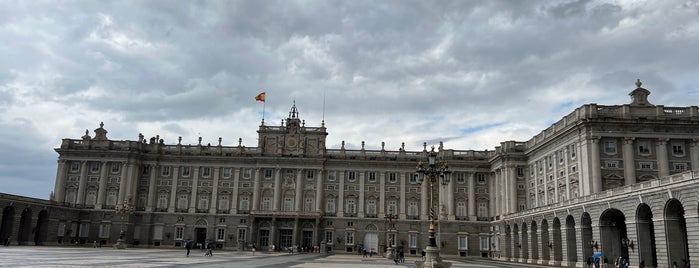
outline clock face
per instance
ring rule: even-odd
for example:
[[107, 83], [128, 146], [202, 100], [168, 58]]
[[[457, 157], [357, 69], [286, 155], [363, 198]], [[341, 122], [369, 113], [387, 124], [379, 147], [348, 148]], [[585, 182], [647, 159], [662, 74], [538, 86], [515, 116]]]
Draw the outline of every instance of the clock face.
[[287, 138], [286, 142], [286, 146], [289, 147], [296, 147], [297, 145], [297, 139], [294, 137], [290, 137], [288, 138]]

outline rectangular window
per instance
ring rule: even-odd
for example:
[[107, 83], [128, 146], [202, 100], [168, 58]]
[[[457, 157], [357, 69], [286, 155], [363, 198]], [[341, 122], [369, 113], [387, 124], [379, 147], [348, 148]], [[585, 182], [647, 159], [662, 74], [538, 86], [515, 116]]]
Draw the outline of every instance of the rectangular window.
[[246, 229], [240, 228], [239, 230], [238, 228], [238, 233], [237, 240], [242, 242], [245, 241], [246, 241]]
[[232, 172], [231, 168], [223, 168], [223, 177], [226, 178], [230, 178], [232, 173]]
[[397, 178], [396, 173], [388, 173], [388, 179], [389, 183], [393, 183], [397, 182]]
[[576, 146], [575, 144], [571, 144], [569, 149], [570, 153], [571, 160], [572, 158], [573, 160], [576, 156]]
[[618, 166], [618, 162], [616, 161], [606, 161], [605, 164], [606, 162], [606, 167], [609, 168], [617, 168]]
[[524, 167], [518, 167], [516, 168], [517, 176], [518, 177], [524, 177], [525, 171], [524, 172]]
[[347, 177], [349, 182], [354, 182], [356, 179], [356, 172], [352, 171], [348, 171], [347, 174], [348, 176]]
[[217, 229], [217, 237], [216, 235], [217, 241], [224, 241], [225, 239], [225, 230], [224, 228], [221, 228]]
[[418, 247], [417, 242], [417, 234], [412, 233], [410, 234], [409, 235], [409, 247], [412, 248], [416, 248]]
[[100, 223], [99, 238], [109, 238], [110, 234], [110, 224], [106, 223], [102, 223], [101, 225]]
[[648, 141], [638, 141], [638, 152], [639, 154], [643, 154], [645, 155], [650, 154], [651, 150], [650, 149], [650, 145]]
[[91, 162], [90, 167], [90, 169], [91, 173], [95, 173], [99, 172], [100, 167], [99, 164], [101, 163], [97, 162]]
[[183, 177], [187, 177], [190, 176], [190, 167], [182, 167], [182, 175]]
[[354, 232], [347, 232], [346, 235], [346, 244], [349, 245], [353, 245], [354, 243]]
[[686, 167], [686, 163], [674, 163], [674, 170], [679, 171], [683, 171], [687, 169]]
[[315, 174], [315, 170], [307, 170], [306, 178], [309, 179], [313, 179]]
[[252, 169], [249, 168], [245, 168], [243, 171], [243, 178], [244, 178], [248, 179], [252, 177]]
[[679, 156], [683, 156], [684, 155], [684, 151], [683, 146], [684, 145], [675, 143], [672, 145], [673, 155]]
[[604, 143], [604, 152], [607, 154], [616, 154], [617, 152], [616, 140], [605, 140]]
[[640, 162], [640, 168], [643, 169], [652, 169], [652, 163], [650, 162]]
[[375, 182], [376, 180], [376, 173], [374, 172], [369, 172], [368, 175], [368, 182]]
[[485, 185], [486, 183], [486, 175], [482, 173], [478, 173], [477, 176], [477, 181], [479, 185]]
[[71, 173], [75, 173], [79, 172], [80, 168], [80, 163], [78, 162], [72, 162], [71, 165], [71, 170], [70, 168]]
[[163, 166], [161, 169], [161, 175], [165, 177], [170, 176], [170, 167], [168, 166]]
[[211, 176], [211, 168], [209, 167], [203, 167], [202, 170], [202, 177], [207, 178]]
[[182, 240], [184, 236], [184, 227], [176, 227], [175, 230], [175, 240]]
[[333, 244], [333, 232], [331, 231], [326, 231], [325, 234], [325, 241], [329, 244]]
[[459, 236], [458, 239], [458, 247], [460, 251], [467, 251], [468, 249], [468, 237], [466, 236]]
[[328, 171], [327, 173], [327, 177], [328, 181], [335, 181], [336, 179], [336, 171]]
[[114, 173], [119, 173], [120, 169], [120, 163], [112, 163], [111, 166], [111, 172]]
[[489, 237], [480, 237], [480, 242], [481, 250], [484, 251], [488, 251], [490, 249], [489, 242]]
[[466, 174], [461, 172], [455, 173], [456, 175], [456, 182], [460, 184], [461, 184], [465, 183], [466, 179]]
[[157, 225], [153, 227], [153, 240], [162, 240], [164, 226], [162, 225]]

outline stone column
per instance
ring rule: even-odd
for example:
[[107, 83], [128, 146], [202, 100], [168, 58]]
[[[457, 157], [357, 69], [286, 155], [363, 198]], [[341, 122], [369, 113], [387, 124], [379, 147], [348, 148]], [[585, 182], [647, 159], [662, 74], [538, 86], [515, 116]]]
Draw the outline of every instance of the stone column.
[[402, 172], [398, 175], [400, 175], [399, 182], [400, 180], [400, 192], [399, 209], [398, 213], [399, 215], [399, 219], [406, 219], [406, 190], [407, 192], [406, 183], [407, 180], [405, 172]]
[[273, 201], [273, 210], [276, 211], [280, 211], [281, 197], [281, 170], [282, 169], [279, 168], [275, 169], [274, 178], [274, 182]]
[[193, 178], [191, 188], [191, 193], [189, 209], [189, 213], [196, 213], [197, 206], [198, 188], [199, 176], [200, 170], [199, 166], [195, 166], [193, 172]]
[[452, 177], [447, 186], [447, 190], [446, 194], [447, 198], [446, 204], [447, 202], [447, 219], [450, 220], [455, 220], [455, 206], [454, 195], [455, 183], [453, 177]]
[[[318, 176], [316, 180], [316, 198], [315, 211], [321, 213], [321, 216], [324, 209], [322, 206], [324, 197], [323, 194], [323, 188], [324, 174], [324, 170], [320, 170]], [[318, 225], [315, 226], [316, 231], [319, 230]], [[317, 235], [314, 231], [314, 236], [318, 237], [317, 236]], [[313, 240], [316, 241], [318, 240]]]
[[570, 199], [570, 183], [571, 179], [570, 172], [568, 169], [569, 165], [569, 155], [568, 146], [566, 146], [564, 150], [564, 156], [565, 176], [565, 199], [568, 200]]
[[233, 168], [232, 172], [233, 172], [232, 196], [230, 201], [231, 203], [229, 214], [237, 214], [237, 208], [239, 200], [239, 187], [240, 173], [240, 169], [238, 168]]
[[699, 169], [699, 139], [692, 139], [690, 142], [690, 151], [691, 167], [688, 169], [691, 170]]
[[174, 166], [173, 168], [172, 166], [172, 182], [170, 194], [170, 201], [168, 205], [168, 212], [173, 214], [176, 210], [177, 193], [177, 189], [179, 174], [179, 168], [178, 166]]
[[98, 194], [96, 203], [95, 208], [98, 209], [102, 209], [103, 206], [105, 201], [107, 180], [108, 180], [107, 171], [108, 173], [108, 162], [104, 160], [101, 164], [98, 190]]
[[688, 246], [688, 252], [690, 263], [695, 263], [695, 267], [699, 260], [699, 245], [695, 242], [691, 241], [699, 241], [699, 215], [697, 214], [697, 210], [685, 210], [685, 216]]
[[260, 172], [260, 168], [256, 168], [253, 175], [254, 179], [252, 202], [252, 207], [251, 211], [255, 211], [259, 210], [260, 193], [261, 183]]
[[467, 179], [468, 185], [467, 183], [468, 191], [468, 215], [469, 221], [476, 221], [477, 219], [476, 209], [475, 188], [475, 183], [476, 177], [474, 172], [472, 172], [467, 174]]
[[539, 202], [539, 186], [540, 188], [539, 179], [539, 175], [540, 177], [538, 170], [540, 164], [539, 161], [535, 161], [534, 164], [534, 179], [533, 177], [534, 183], [534, 191], [535, 197], [534, 204], [532, 204], [534, 207], [538, 207], [540, 205]]
[[[344, 172], [339, 172], [338, 176], [339, 178], [338, 200], [337, 207], [337, 217], [344, 217], [344, 194], [345, 190], [344, 185], [345, 187], [344, 181], [345, 183], [345, 176], [346, 172], [342, 171]], [[333, 241], [328, 241], [331, 242]]]
[[127, 190], [127, 175], [128, 173], [127, 162], [122, 162], [121, 171], [120, 182], [119, 187], [118, 200], [117, 205], [121, 206], [123, 204]]
[[377, 205], [378, 207], [378, 217], [382, 219], [385, 215], [385, 193], [386, 179], [385, 172], [380, 172], [379, 175], [379, 201]]
[[298, 213], [299, 212], [303, 211], [303, 207], [302, 206], [303, 202], [304, 188], [304, 182], [303, 169], [299, 169], [297, 172], [296, 180], [297, 182], [295, 192], [295, 198], [294, 211]]
[[518, 205], [517, 207], [518, 202], [517, 189], [517, 180], [515, 170], [516, 169], [512, 166], [508, 166], [506, 170], [507, 170], [507, 175], [509, 180], [508, 188], [510, 188], [510, 194], [508, 197], [510, 200], [510, 204], [511, 208], [510, 213], [514, 213], [518, 211]]
[[659, 215], [653, 215], [652, 219], [653, 223], [655, 237], [655, 241], [657, 261], [659, 267], [672, 267], [669, 259], [669, 251], [673, 249], [668, 248], [668, 242], [666, 232], [666, 223], [663, 214]]
[[218, 203], [219, 181], [220, 171], [221, 167], [214, 167], [213, 170], [213, 186], [210, 205], [209, 206], [209, 213], [212, 214], [216, 214], [218, 209]]
[[501, 219], [502, 219], [503, 212], [504, 210], [502, 196], [503, 198], [502, 183], [502, 179], [500, 169], [495, 169], [497, 170], [494, 170], [495, 175], [496, 189], [498, 190], [491, 194], [491, 195], [495, 197], [496, 210], [496, 214], [493, 216], [498, 216], [500, 220]]
[[77, 195], [77, 199], [74, 203], [78, 205], [82, 205], [84, 204], [86, 191], [85, 191], [87, 180], [88, 162], [86, 161], [81, 161], [81, 169], [80, 173], [78, 191]]
[[366, 173], [366, 171], [359, 172], [359, 191], [358, 210], [357, 217], [360, 218], [364, 218], [365, 206], [365, 196], [364, 198], [365, 188]]
[[[637, 223], [636, 219], [633, 214], [627, 216], [625, 221], [627, 236], [628, 239], [634, 241], [634, 248], [628, 248], [629, 260], [633, 261], [630, 266], [638, 267], [640, 258], [638, 248]], [[613, 264], [613, 259], [608, 261]], [[648, 264], [647, 267], [651, 267], [653, 265]], [[599, 240], [602, 241], [602, 239]]]
[[597, 193], [602, 192], [603, 188], [601, 176], [601, 168], [599, 148], [599, 138], [593, 138], [589, 140], [591, 148], [590, 149], [591, 154], [589, 158], [590, 162], [591, 186], [591, 193]]
[[66, 160], [60, 159], [56, 161], [58, 165], [57, 170], [56, 181], [55, 181], [53, 201], [60, 202], [64, 202], [65, 196], [65, 185], [67, 173], [66, 166]]
[[666, 138], [660, 138], [657, 142], [657, 158], [659, 173], [659, 177], [661, 178], [669, 175], [669, 165], [667, 147], [667, 143], [668, 139]]
[[548, 163], [547, 158], [548, 157], [544, 157], [542, 161], [543, 161], [543, 185], [542, 185], [544, 197], [543, 198], [543, 202], [540, 203], [541, 207], [542, 206], [549, 204], [548, 189], [549, 180], [549, 176], [550, 172], [548, 170], [548, 165], [551, 164], [552, 166], [552, 163]]
[[558, 165], [559, 167], [558, 153], [555, 153], [553, 159], [553, 164], [552, 162], [553, 168], [553, 174], [552, 174], [554, 190], [554, 203], [558, 203], [560, 201], [559, 198], [559, 180], [563, 178], [559, 178]]
[[634, 157], [634, 139], [635, 138], [631, 137], [624, 138], [623, 149], [624, 174], [625, 181], [625, 185], [631, 185], [636, 183], [636, 169]]
[[495, 217], [497, 213], [496, 206], [496, 197], [497, 193], [496, 186], [496, 182], [495, 177], [490, 177], [494, 174], [488, 174], [488, 178], [487, 180], [489, 191], [489, 217]]
[[429, 183], [430, 185], [429, 179], [426, 175], [422, 183], [421, 187], [420, 202], [421, 200], [420, 209], [420, 219], [430, 219], [428, 218], [429, 208], [428, 203], [430, 198], [428, 188], [429, 190]]
[[147, 201], [145, 211], [148, 212], [153, 212], [154, 206], [154, 202], [156, 193], [155, 192], [157, 167], [158, 166], [154, 164], [150, 166], [150, 174], [148, 192]]

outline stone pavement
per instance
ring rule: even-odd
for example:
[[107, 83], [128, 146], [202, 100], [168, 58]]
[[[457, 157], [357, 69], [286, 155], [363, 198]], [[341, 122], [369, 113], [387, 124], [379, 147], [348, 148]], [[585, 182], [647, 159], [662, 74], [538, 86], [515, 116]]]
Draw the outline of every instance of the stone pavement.
[[[274, 268], [280, 267], [311, 268], [323, 267], [344, 268], [396, 267], [415, 267], [414, 262], [417, 258], [406, 258], [405, 263], [397, 265], [391, 260], [378, 256], [370, 258], [363, 258], [358, 255], [341, 254], [325, 255], [316, 253], [300, 254], [272, 253], [264, 253], [258, 252], [254, 255], [249, 252], [227, 251], [214, 251], [212, 258], [204, 255], [204, 251], [194, 249], [187, 258], [184, 249], [129, 249], [119, 250], [111, 248], [49, 247], [21, 246], [11, 246], [9, 247], [0, 247], [0, 267], [19, 267], [23, 268], [34, 267], [158, 267], [190, 267], [205, 268], [209, 267]], [[448, 260], [453, 263], [452, 267], [510, 267], [494, 263], [482, 262], [464, 262]]]

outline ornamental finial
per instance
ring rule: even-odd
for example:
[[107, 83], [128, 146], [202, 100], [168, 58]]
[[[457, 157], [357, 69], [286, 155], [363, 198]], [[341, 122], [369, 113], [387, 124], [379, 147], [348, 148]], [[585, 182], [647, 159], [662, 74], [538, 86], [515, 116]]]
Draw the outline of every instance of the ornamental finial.
[[638, 87], [636, 88], [641, 88], [642, 82], [641, 83], [640, 79], [637, 79], [636, 83], [634, 84]]

